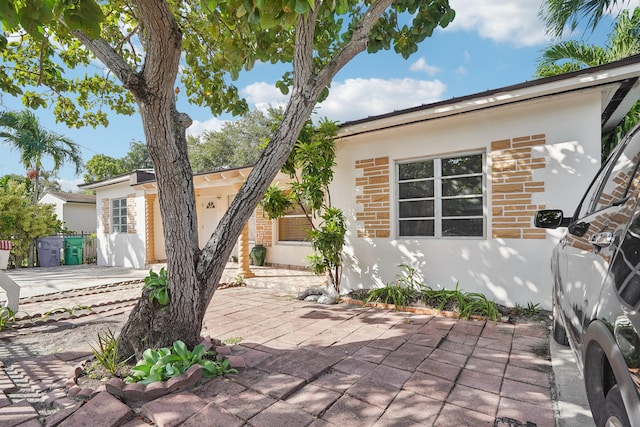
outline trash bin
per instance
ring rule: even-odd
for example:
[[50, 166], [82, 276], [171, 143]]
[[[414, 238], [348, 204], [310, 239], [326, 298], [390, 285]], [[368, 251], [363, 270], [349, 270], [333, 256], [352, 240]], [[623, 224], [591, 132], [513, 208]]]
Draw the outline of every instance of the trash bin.
[[59, 266], [61, 257], [60, 253], [63, 247], [63, 238], [58, 236], [51, 236], [47, 237], [36, 238], [36, 244], [38, 256], [38, 263], [40, 267], [48, 267]]
[[82, 264], [83, 256], [83, 249], [84, 237], [65, 237], [64, 242], [64, 257], [65, 265], [78, 265]]
[[263, 266], [264, 264], [266, 253], [266, 249], [267, 248], [262, 245], [259, 244], [254, 246], [250, 252], [250, 258], [253, 263], [253, 265], [258, 266]]
[[0, 269], [5, 270], [3, 269], [7, 269], [9, 256], [12, 246], [11, 241], [5, 240], [0, 240]]

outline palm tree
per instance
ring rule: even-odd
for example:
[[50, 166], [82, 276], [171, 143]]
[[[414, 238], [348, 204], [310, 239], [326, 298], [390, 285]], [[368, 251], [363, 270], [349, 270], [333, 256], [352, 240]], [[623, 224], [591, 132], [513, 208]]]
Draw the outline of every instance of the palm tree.
[[[554, 44], [546, 49], [539, 60], [538, 66], [535, 74], [539, 77], [544, 77], [556, 75], [568, 72], [601, 65], [628, 57], [640, 53], [640, 8], [636, 8], [630, 17], [628, 9], [623, 11], [618, 15], [606, 46], [587, 45], [577, 41], [567, 41]], [[611, 151], [617, 144], [620, 139], [640, 121], [640, 102], [639, 100], [616, 127], [602, 138], [602, 155], [605, 159]]]
[[19, 151], [21, 160], [25, 168], [34, 170], [35, 174], [32, 204], [34, 204], [39, 200], [40, 178], [43, 158], [48, 157], [53, 160], [54, 166], [50, 172], [56, 173], [65, 161], [69, 161], [75, 166], [76, 174], [80, 173], [83, 166], [79, 146], [68, 138], [49, 131], [40, 126], [37, 118], [33, 112], [27, 110], [20, 112], [0, 112], [0, 127], [6, 130], [0, 132], [0, 139], [8, 143], [15, 149]]
[[594, 29], [607, 11], [618, 4], [622, 5], [630, 3], [628, 0], [546, 0], [543, 5], [540, 15], [546, 23], [548, 33], [556, 37], [560, 37], [563, 33], [568, 22], [570, 31], [576, 30], [578, 23], [582, 19], [587, 19], [589, 25]]
[[[0, 128], [6, 129], [0, 132], [0, 139], [8, 143], [15, 149], [19, 151], [21, 160], [25, 167], [34, 171], [34, 183], [32, 204], [36, 204], [39, 198], [40, 177], [43, 157], [50, 157], [54, 163], [54, 167], [50, 172], [56, 173], [65, 161], [71, 161], [76, 169], [76, 174], [80, 174], [83, 164], [78, 145], [69, 139], [49, 131], [41, 127], [35, 114], [28, 109], [19, 113], [11, 112], [0, 112]], [[28, 264], [30, 268], [34, 265], [34, 246], [32, 241], [29, 248], [29, 257]]]

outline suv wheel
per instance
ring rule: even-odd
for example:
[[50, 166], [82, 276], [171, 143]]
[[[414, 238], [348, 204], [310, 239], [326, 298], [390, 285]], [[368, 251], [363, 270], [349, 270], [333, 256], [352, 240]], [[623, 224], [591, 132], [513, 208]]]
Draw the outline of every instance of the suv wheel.
[[607, 427], [626, 427], [631, 426], [627, 416], [626, 411], [618, 385], [617, 384], [611, 388], [611, 389], [607, 395], [605, 404], [606, 408], [606, 414], [604, 426]]

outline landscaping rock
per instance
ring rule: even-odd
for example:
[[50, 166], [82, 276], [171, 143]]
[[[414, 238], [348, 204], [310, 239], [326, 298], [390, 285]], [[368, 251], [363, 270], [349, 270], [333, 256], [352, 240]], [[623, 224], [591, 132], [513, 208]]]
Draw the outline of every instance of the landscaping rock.
[[303, 300], [307, 302], [316, 302], [322, 304], [335, 304], [337, 301], [339, 296], [333, 288], [317, 287], [310, 287], [299, 293], [297, 297], [298, 300]]
[[317, 303], [322, 304], [328, 304], [326, 305], [335, 304], [337, 301], [337, 296], [333, 295], [323, 295], [318, 298]]
[[315, 295], [319, 296], [324, 294], [327, 290], [321, 287], [309, 287], [304, 290], [297, 295], [297, 299], [300, 300], [306, 300], [306, 298], [310, 296]]

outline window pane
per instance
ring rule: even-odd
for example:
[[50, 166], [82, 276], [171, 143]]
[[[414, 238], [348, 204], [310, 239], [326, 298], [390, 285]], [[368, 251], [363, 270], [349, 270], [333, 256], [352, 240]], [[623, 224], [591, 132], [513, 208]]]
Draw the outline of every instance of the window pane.
[[403, 220], [399, 222], [399, 236], [434, 236], [434, 220]]
[[118, 216], [114, 216], [113, 218], [113, 222], [114, 226], [116, 226], [120, 224], [120, 217]]
[[474, 155], [444, 159], [442, 159], [442, 175], [444, 176], [461, 175], [478, 173], [482, 172], [482, 154], [478, 154]]
[[434, 197], [434, 180], [428, 180], [426, 181], [420, 181], [401, 183], [399, 185], [399, 199], [405, 199]]
[[442, 179], [442, 192], [443, 196], [454, 196], [463, 195], [482, 194], [482, 179], [482, 176], [472, 177], [449, 179]]
[[481, 216], [483, 213], [483, 197], [475, 197], [473, 198], [466, 198], [444, 199], [442, 201], [442, 212], [443, 216]]
[[400, 202], [399, 204], [400, 218], [423, 217], [430, 217], [434, 216], [434, 200], [427, 200], [423, 201]]
[[430, 178], [434, 176], [433, 171], [433, 160], [429, 160], [425, 161], [412, 163], [399, 164], [399, 180], [406, 180], [422, 178]]
[[305, 217], [283, 217], [278, 220], [278, 241], [288, 241], [299, 242], [308, 240], [308, 235], [307, 230], [311, 229], [308, 219]]
[[442, 221], [442, 236], [483, 236], [483, 219], [477, 218], [479, 219], [446, 219]]

